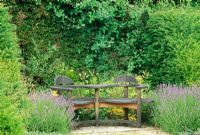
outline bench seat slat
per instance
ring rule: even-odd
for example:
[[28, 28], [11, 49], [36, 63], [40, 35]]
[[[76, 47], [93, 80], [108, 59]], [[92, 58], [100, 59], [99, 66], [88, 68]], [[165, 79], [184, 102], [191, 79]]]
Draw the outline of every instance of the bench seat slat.
[[95, 101], [95, 99], [93, 98], [80, 98], [76, 99], [72, 99], [72, 103], [75, 105], [84, 105], [92, 103], [96, 102]]
[[100, 102], [115, 103], [118, 104], [131, 103], [137, 103], [137, 99], [131, 98], [106, 98], [104, 99], [100, 99]]
[[[121, 104], [137, 103], [137, 99], [135, 98], [101, 98], [103, 99], [99, 99], [100, 104], [101, 103], [105, 103], [106, 101], [106, 103]], [[77, 99], [72, 99], [72, 103], [75, 105], [83, 105], [93, 103], [95, 103], [95, 99], [93, 98], [77, 98], [79, 99], [75, 98]], [[149, 103], [153, 101], [150, 99], [142, 99], [142, 103]]]
[[[102, 98], [104, 99], [100, 99], [100, 103], [101, 102], [116, 103], [121, 104], [133, 103], [137, 103], [137, 98], [104, 98], [106, 99]], [[143, 98], [142, 101], [142, 103], [149, 103], [153, 101], [151, 99]]]

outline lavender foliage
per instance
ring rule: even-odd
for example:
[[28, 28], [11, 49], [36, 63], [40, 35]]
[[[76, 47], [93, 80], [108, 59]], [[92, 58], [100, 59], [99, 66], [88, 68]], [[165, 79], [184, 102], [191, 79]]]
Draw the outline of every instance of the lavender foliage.
[[156, 92], [156, 97], [157, 95], [160, 99], [165, 100], [163, 99], [168, 99], [172, 100], [177, 98], [180, 97], [192, 96], [200, 100], [200, 88], [195, 86], [191, 87], [187, 87], [181, 86], [171, 85], [161, 84], [158, 88]]
[[54, 96], [49, 92], [47, 93], [34, 93], [30, 95], [30, 99], [32, 104], [29, 109], [30, 116], [27, 120], [28, 129], [29, 131], [40, 132], [52, 133], [51, 132], [65, 133], [69, 132], [70, 128], [74, 125], [73, 124], [72, 120], [74, 116], [74, 109], [72, 104], [70, 100], [66, 100], [63, 96], [56, 97]]
[[162, 129], [170, 133], [174, 134], [178, 134], [186, 132], [192, 134], [200, 128], [200, 88], [194, 86], [192, 87], [187, 87], [171, 85], [161, 84], [157, 89], [153, 97], [154, 99], [154, 123]]

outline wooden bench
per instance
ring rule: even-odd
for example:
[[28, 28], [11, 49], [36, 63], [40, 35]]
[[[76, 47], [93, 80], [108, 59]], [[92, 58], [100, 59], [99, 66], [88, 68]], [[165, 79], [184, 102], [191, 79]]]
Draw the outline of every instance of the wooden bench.
[[[52, 90], [57, 90], [59, 95], [63, 92], [61, 91], [67, 91], [67, 98], [71, 97], [72, 90], [77, 88], [94, 89], [95, 91], [95, 97], [91, 98], [72, 99], [72, 103], [73, 103], [75, 109], [86, 108], [95, 108], [95, 121], [80, 122], [80, 125], [87, 125], [87, 123], [91, 124], [95, 124], [97, 126], [100, 124], [105, 124], [110, 122], [108, 121], [99, 121], [99, 108], [108, 107], [120, 107], [124, 108], [124, 120], [116, 121], [110, 120], [111, 124], [115, 123], [118, 125], [124, 124], [127, 125], [133, 125], [139, 127], [141, 127], [141, 103], [144, 102], [151, 102], [147, 99], [141, 99], [141, 89], [146, 88], [146, 86], [137, 84], [136, 80], [133, 76], [129, 76], [128, 75], [124, 76], [120, 76], [114, 79], [115, 84], [109, 84], [89, 85], [74, 85], [73, 81], [69, 78], [65, 76], [59, 76], [54, 79], [54, 86], [51, 87]], [[100, 98], [99, 95], [99, 89], [113, 88], [117, 88], [115, 87], [124, 87], [124, 97], [122, 98]], [[128, 120], [128, 109], [137, 110], [137, 120], [135, 124], [134, 123], [134, 122]], [[133, 86], [136, 90], [137, 95], [136, 98], [129, 98], [128, 93], [128, 88]]]

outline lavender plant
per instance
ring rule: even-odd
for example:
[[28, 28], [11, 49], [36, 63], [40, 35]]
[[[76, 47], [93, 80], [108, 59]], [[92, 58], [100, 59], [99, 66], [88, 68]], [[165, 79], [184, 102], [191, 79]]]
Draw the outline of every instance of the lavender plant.
[[72, 104], [63, 97], [55, 97], [50, 94], [52, 93], [35, 93], [30, 96], [30, 97], [32, 104], [29, 108], [29, 114], [30, 114], [27, 120], [26, 119], [27, 125], [27, 127], [28, 131], [39, 132], [44, 132], [49, 133], [53, 132], [62, 133], [69, 133], [69, 131], [72, 126], [72, 119], [74, 115], [73, 110]]
[[197, 131], [199, 127], [200, 129], [200, 88], [196, 87], [186, 87], [167, 85], [160, 85], [159, 89], [156, 92], [153, 97], [154, 97], [155, 104], [154, 111], [154, 121], [157, 126], [166, 131], [173, 134], [179, 134], [184, 132], [191, 133]]

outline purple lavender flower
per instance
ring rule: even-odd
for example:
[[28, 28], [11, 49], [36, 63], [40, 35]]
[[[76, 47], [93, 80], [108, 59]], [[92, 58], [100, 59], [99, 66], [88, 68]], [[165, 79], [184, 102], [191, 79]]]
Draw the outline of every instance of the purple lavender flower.
[[179, 86], [171, 85], [161, 84], [158, 88], [156, 92], [156, 95], [160, 97], [162, 99], [176, 99], [177, 97], [184, 96], [182, 97], [188, 96], [192, 96], [197, 98], [200, 99], [200, 88], [194, 86], [192, 87], [187, 87]]
[[154, 99], [153, 119], [155, 124], [164, 130], [174, 134], [178, 134], [184, 132], [191, 131], [191, 133], [197, 130], [200, 126], [200, 88], [194, 86], [190, 87], [179, 86], [162, 84], [157, 89], [153, 97]]
[[71, 102], [71, 100], [67, 100], [62, 96], [57, 97], [53, 96], [50, 92], [45, 92], [47, 93], [42, 92], [44, 93], [34, 93], [30, 95], [30, 99], [32, 103], [32, 105], [30, 108], [30, 116], [28, 120], [28, 130], [32, 131], [53, 132], [51, 131], [66, 133], [69, 128], [70, 127], [74, 126], [72, 120], [74, 116], [74, 110], [73, 105]]

